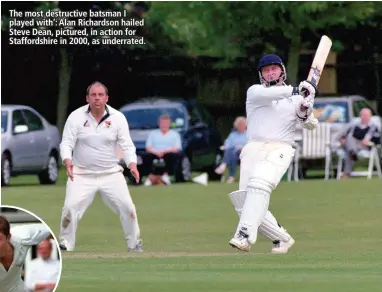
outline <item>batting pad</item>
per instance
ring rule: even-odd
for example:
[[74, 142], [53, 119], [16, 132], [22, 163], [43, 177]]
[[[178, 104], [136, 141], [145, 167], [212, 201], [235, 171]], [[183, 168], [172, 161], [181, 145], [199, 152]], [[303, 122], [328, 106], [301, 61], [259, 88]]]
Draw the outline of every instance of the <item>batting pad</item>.
[[237, 213], [239, 218], [240, 218], [243, 206], [245, 202], [246, 196], [246, 191], [242, 190], [238, 190], [238, 191], [231, 192], [229, 195], [229, 197]]
[[[261, 224], [258, 229], [259, 233], [268, 239], [272, 241], [280, 240], [281, 241], [288, 241], [291, 236], [287, 233], [285, 229], [280, 226], [279, 225], [274, 217], [270, 211], [267, 211], [263, 220]], [[233, 192], [229, 194], [229, 197], [239, 218], [240, 218], [243, 206], [245, 202], [247, 192], [242, 190], [238, 190]]]
[[258, 232], [260, 233], [267, 238], [273, 241], [277, 241], [278, 240], [282, 241], [287, 242], [291, 237], [284, 228], [281, 227], [277, 222], [273, 216], [269, 211], [267, 211], [263, 220], [260, 226], [259, 227]]

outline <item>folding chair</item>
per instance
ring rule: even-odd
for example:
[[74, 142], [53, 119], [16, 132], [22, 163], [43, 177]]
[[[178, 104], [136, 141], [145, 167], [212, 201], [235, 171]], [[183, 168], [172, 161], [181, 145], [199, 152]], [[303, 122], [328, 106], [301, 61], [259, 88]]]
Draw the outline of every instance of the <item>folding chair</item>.
[[288, 170], [288, 181], [291, 181], [292, 177], [292, 172], [294, 169], [294, 181], [299, 181], [299, 163], [301, 159], [307, 160], [320, 159], [325, 158], [325, 180], [329, 180], [331, 165], [331, 159], [332, 161], [331, 152], [330, 142], [331, 136], [330, 127], [330, 123], [319, 123], [316, 128], [317, 129], [311, 130], [303, 129], [302, 136], [302, 146], [298, 146], [295, 153], [294, 159], [291, 164]]
[[[367, 179], [371, 179], [373, 175], [377, 175], [382, 180], [381, 162], [381, 158], [378, 152], [377, 146], [374, 143], [370, 142], [369, 146], [371, 146], [371, 150], [361, 150], [357, 157], [362, 160], [363, 159], [368, 159], [368, 171], [352, 171], [350, 176], [367, 176]], [[338, 158], [337, 175], [337, 179], [339, 180], [343, 174], [342, 170], [345, 157], [346, 153], [343, 148], [337, 151]], [[374, 173], [374, 164], [377, 171]]]

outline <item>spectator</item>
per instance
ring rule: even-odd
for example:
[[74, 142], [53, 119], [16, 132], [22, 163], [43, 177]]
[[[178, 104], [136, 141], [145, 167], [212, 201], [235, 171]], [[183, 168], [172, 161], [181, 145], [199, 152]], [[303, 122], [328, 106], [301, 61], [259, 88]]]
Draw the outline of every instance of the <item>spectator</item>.
[[[154, 130], [150, 133], [146, 142], [146, 149], [147, 153], [143, 158], [148, 165], [153, 165], [151, 172], [145, 182], [145, 186], [152, 185], [152, 182], [150, 178], [153, 175], [160, 175], [162, 180], [166, 185], [170, 184], [169, 172], [176, 174], [176, 171], [183, 154], [182, 152], [181, 137], [179, 133], [171, 129], [171, 119], [169, 115], [165, 114], [159, 117], [159, 129]], [[158, 166], [158, 162], [163, 162], [162, 166]]]
[[60, 261], [58, 260], [52, 259], [52, 253], [53, 249], [52, 244], [50, 240], [44, 240], [38, 244], [37, 249], [37, 253], [38, 257], [30, 262], [26, 270], [25, 275], [25, 283], [26, 291], [31, 292], [49, 292], [53, 291], [56, 285], [59, 280], [60, 274]]
[[353, 169], [354, 163], [363, 152], [370, 150], [370, 142], [379, 143], [380, 135], [378, 128], [371, 120], [372, 114], [371, 110], [367, 108], [363, 108], [360, 112], [360, 121], [345, 128], [341, 135], [340, 141], [343, 146], [345, 151], [344, 172], [342, 178], [345, 179], [349, 177]]
[[233, 183], [235, 179], [236, 169], [241, 151], [247, 142], [246, 129], [246, 121], [245, 117], [236, 117], [234, 124], [234, 131], [231, 132], [227, 138], [224, 143], [224, 158], [223, 163], [214, 171], [218, 174], [223, 174], [228, 165], [229, 171], [229, 178], [227, 179], [227, 183]]

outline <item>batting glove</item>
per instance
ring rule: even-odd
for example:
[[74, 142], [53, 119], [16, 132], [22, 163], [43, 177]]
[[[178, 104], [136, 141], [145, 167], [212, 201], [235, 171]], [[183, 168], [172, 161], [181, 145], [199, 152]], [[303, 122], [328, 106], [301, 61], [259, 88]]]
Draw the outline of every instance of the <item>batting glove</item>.
[[309, 96], [304, 99], [300, 101], [301, 102], [297, 104], [296, 113], [296, 114], [300, 121], [304, 121], [310, 116], [313, 111], [314, 101], [314, 97], [311, 97]]
[[311, 82], [306, 80], [307, 81], [304, 81], [300, 82], [298, 89], [299, 89], [299, 94], [304, 97], [306, 98], [309, 97], [314, 98], [316, 95], [317, 91], [318, 91], [316, 86], [312, 83]]

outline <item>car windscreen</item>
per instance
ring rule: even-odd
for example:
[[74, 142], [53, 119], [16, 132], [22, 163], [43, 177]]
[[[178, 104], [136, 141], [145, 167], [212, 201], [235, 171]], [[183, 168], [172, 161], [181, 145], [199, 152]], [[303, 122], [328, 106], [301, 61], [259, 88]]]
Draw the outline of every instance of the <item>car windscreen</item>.
[[317, 118], [319, 122], [336, 123], [349, 123], [349, 116], [348, 103], [341, 101], [316, 101], [314, 105], [314, 114], [316, 118]]
[[8, 122], [8, 112], [6, 111], [1, 111], [1, 132], [4, 133], [6, 132], [8, 127], [7, 128]]
[[184, 128], [186, 115], [182, 107], [169, 107], [165, 108], [137, 108], [124, 110], [123, 113], [127, 119], [130, 129], [158, 129], [159, 117], [162, 115], [166, 114], [170, 116], [171, 120], [171, 127], [174, 129], [180, 129]]

